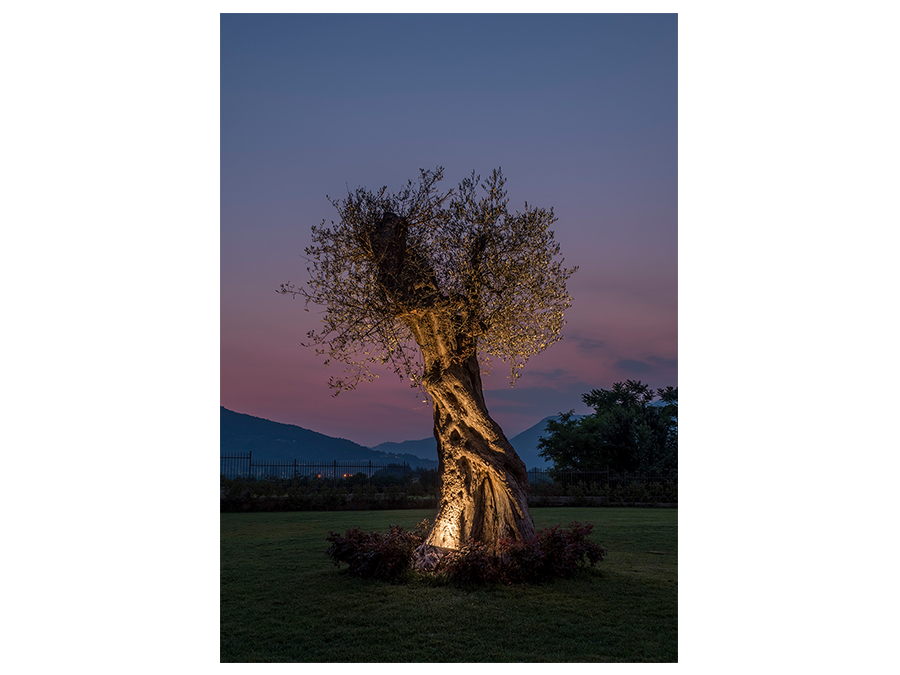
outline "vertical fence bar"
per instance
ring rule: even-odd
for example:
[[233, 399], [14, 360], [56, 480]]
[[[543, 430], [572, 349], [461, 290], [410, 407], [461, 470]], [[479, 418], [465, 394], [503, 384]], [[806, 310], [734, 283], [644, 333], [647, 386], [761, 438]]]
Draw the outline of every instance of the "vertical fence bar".
[[[251, 462], [251, 454], [246, 455], [238, 453], [226, 453], [220, 455], [220, 475], [227, 479], [232, 479], [240, 478], [246, 475], [249, 476], [250, 472], [249, 466]], [[245, 472], [245, 464], [247, 467]]]

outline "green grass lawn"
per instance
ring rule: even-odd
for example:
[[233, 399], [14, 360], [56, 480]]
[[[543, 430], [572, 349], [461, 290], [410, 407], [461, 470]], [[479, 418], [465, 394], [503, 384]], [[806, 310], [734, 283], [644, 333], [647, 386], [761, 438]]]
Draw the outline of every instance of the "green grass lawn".
[[677, 510], [616, 508], [535, 508], [531, 510], [537, 528], [576, 521], [594, 523], [593, 540], [609, 549], [607, 559], [571, 578], [537, 586], [466, 589], [419, 579], [397, 585], [353, 577], [333, 565], [325, 553], [328, 530], [340, 532], [357, 525], [366, 530], [385, 531], [390, 523], [410, 528], [424, 518], [433, 518], [434, 512], [416, 510], [221, 514], [221, 662], [677, 662]]

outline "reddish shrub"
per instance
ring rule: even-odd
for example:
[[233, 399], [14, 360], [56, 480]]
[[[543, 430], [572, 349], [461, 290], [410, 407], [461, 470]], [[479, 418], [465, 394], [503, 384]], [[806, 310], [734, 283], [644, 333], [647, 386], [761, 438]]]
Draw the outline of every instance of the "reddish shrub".
[[411, 564], [413, 552], [423, 541], [428, 529], [428, 521], [424, 520], [411, 532], [393, 524], [386, 534], [362, 532], [359, 527], [351, 528], [342, 536], [330, 530], [326, 540], [332, 544], [326, 553], [338, 567], [341, 562], [348, 564], [350, 573], [360, 576], [388, 580], [395, 579], [408, 570]]
[[566, 578], [572, 576], [582, 564], [593, 565], [602, 560], [606, 553], [604, 548], [587, 540], [594, 525], [572, 522], [567, 529], [556, 526], [539, 531], [534, 539], [519, 541], [503, 539], [494, 550], [476, 542], [449, 553], [441, 559], [436, 570], [453, 580], [462, 583], [536, 583], [559, 577]]
[[[519, 541], [503, 539], [495, 549], [475, 541], [440, 558], [433, 572], [461, 584], [503, 583], [508, 584], [535, 583], [561, 577], [570, 577], [583, 565], [592, 566], [603, 559], [607, 552], [604, 548], [587, 540], [594, 525], [573, 522], [566, 529], [555, 526], [539, 531], [534, 539]], [[423, 542], [428, 530], [427, 519], [410, 532], [393, 525], [387, 534], [362, 532], [358, 527], [350, 529], [342, 536], [330, 531], [327, 540], [332, 544], [327, 553], [335, 564], [346, 563], [351, 573], [361, 576], [389, 580], [395, 579], [410, 568], [414, 550]]]

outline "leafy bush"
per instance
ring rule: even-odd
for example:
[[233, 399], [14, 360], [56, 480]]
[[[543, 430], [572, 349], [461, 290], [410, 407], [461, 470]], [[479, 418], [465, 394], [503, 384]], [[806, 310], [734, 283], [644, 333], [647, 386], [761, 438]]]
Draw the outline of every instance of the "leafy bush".
[[325, 552], [338, 567], [342, 562], [348, 564], [350, 573], [360, 576], [380, 579], [388, 581], [396, 579], [410, 568], [415, 548], [422, 544], [427, 533], [429, 524], [427, 520], [422, 520], [413, 531], [407, 531], [393, 524], [386, 534], [362, 532], [359, 527], [351, 528], [342, 536], [331, 531], [326, 539], [332, 546]]
[[[491, 583], [515, 584], [543, 582], [555, 578], [567, 578], [575, 574], [581, 565], [595, 565], [607, 554], [604, 548], [587, 540], [594, 525], [572, 522], [567, 529], [556, 526], [541, 530], [533, 539], [522, 541], [503, 538], [495, 549], [479, 542], [472, 542], [460, 549], [445, 553], [431, 574], [463, 585]], [[393, 581], [411, 568], [414, 551], [424, 541], [428, 531], [428, 521], [424, 520], [411, 533], [393, 525], [387, 534], [363, 533], [358, 527], [349, 530], [342, 536], [331, 531], [326, 540], [332, 544], [327, 553], [335, 565], [347, 563], [350, 572], [359, 576]]]
[[456, 551], [449, 552], [439, 561], [436, 571], [459, 583], [500, 583], [511, 584], [543, 582], [557, 577], [570, 578], [582, 564], [593, 565], [602, 560], [606, 553], [604, 548], [587, 540], [594, 525], [572, 522], [567, 529], [555, 526], [539, 531], [534, 539], [519, 541], [508, 539], [501, 540], [495, 550], [479, 543], [472, 543]]
[[651, 502], [653, 500], [649, 491], [644, 483], [636, 482], [629, 482], [625, 489], [625, 501], [630, 502]]
[[434, 571], [438, 576], [445, 576], [454, 581], [464, 584], [491, 582], [500, 581], [501, 574], [497, 553], [484, 544], [477, 542], [472, 542], [458, 550], [449, 551], [439, 559]]

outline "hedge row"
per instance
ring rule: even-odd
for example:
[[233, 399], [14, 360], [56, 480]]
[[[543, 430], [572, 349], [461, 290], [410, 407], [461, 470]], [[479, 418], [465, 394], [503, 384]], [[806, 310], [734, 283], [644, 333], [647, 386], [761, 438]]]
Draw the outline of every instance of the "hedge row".
[[603, 503], [678, 503], [678, 487], [677, 480], [646, 481], [635, 480], [626, 482], [617, 482], [613, 484], [587, 483], [580, 483], [569, 486], [550, 484], [532, 485], [529, 489], [529, 497], [570, 497], [578, 499], [586, 498], [590, 501], [600, 498]]
[[430, 497], [413, 497], [403, 494], [391, 494], [381, 493], [372, 495], [352, 494], [336, 491], [320, 491], [301, 495], [271, 496], [255, 496], [248, 494], [225, 494], [220, 501], [220, 512], [316, 511], [371, 510], [386, 509], [437, 509], [437, 499]]
[[[396, 509], [417, 508], [436, 509], [438, 505], [437, 491], [412, 482], [405, 484], [345, 486], [300, 484], [289, 481], [223, 480], [220, 511], [226, 512], [269, 511], [318, 511]], [[566, 487], [551, 485], [530, 486], [529, 505], [537, 506], [677, 506], [677, 481], [643, 483], [635, 481], [624, 485], [579, 484]]]

